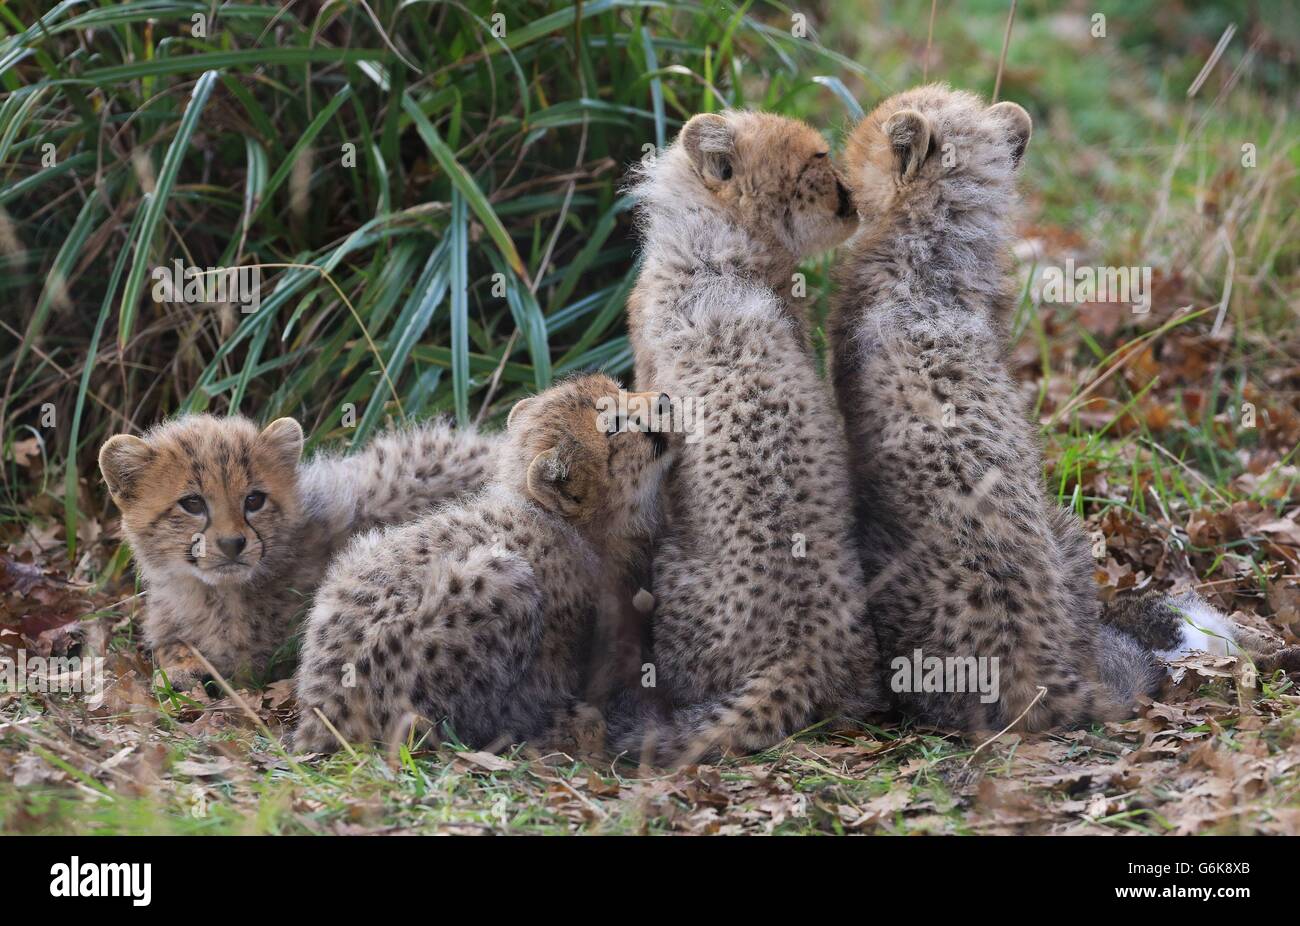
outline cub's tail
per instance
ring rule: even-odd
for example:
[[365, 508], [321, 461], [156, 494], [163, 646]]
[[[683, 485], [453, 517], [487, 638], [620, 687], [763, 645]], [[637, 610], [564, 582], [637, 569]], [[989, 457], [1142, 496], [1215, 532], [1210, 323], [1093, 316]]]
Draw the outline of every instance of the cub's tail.
[[1130, 636], [1165, 662], [1172, 661], [1197, 651], [1220, 655], [1239, 654], [1238, 632], [1230, 620], [1193, 591], [1187, 591], [1176, 595], [1154, 592], [1118, 597], [1102, 607], [1101, 623]]
[[760, 678], [745, 686], [741, 693], [706, 703], [670, 709], [647, 698], [633, 696], [615, 701], [611, 708], [610, 739], [616, 753], [653, 765], [685, 765], [714, 759], [723, 755], [751, 753], [768, 747], [800, 729], [800, 724], [783, 721], [771, 713], [773, 689]]
[[742, 755], [764, 750], [818, 721], [847, 713], [863, 716], [887, 709], [885, 700], [865, 674], [857, 678], [848, 677], [848, 672], [825, 659], [820, 665], [792, 665], [780, 660], [756, 671], [733, 692], [711, 701], [668, 710], [646, 697], [624, 699], [612, 715], [610, 741], [618, 752], [650, 764], [679, 765], [712, 760], [723, 755]]
[[1109, 625], [1103, 624], [1098, 629], [1098, 664], [1101, 681], [1112, 695], [1118, 708], [1128, 711], [1142, 694], [1152, 698], [1159, 692], [1166, 670], [1154, 653], [1135, 638]]
[[1140, 594], [1121, 596], [1103, 605], [1098, 643], [1100, 670], [1103, 681], [1123, 704], [1131, 706], [1139, 695], [1154, 696], [1159, 690], [1165, 675], [1164, 664], [1197, 652], [1225, 655], [1239, 654], [1238, 632], [1230, 620], [1193, 591], [1173, 595], [1152, 591]]

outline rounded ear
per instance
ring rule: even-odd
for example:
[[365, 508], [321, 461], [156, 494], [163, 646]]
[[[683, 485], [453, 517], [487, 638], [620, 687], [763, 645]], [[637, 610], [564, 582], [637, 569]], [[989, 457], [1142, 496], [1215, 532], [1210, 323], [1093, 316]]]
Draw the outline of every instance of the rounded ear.
[[881, 127], [891, 148], [896, 175], [905, 180], [911, 180], [928, 154], [931, 140], [931, 127], [925, 116], [913, 109], [903, 109], [890, 116]]
[[730, 179], [735, 151], [734, 137], [731, 126], [723, 116], [711, 112], [693, 116], [681, 130], [680, 140], [697, 171], [709, 180], [722, 181]]
[[528, 397], [517, 402], [512, 408], [508, 415], [506, 425], [507, 431], [511, 430], [518, 414], [532, 403], [534, 402], [536, 397]]
[[300, 460], [303, 449], [304, 439], [303, 431], [297, 420], [286, 417], [277, 419], [269, 424], [259, 435], [259, 440], [285, 467], [296, 467]]
[[120, 434], [112, 437], [102, 446], [99, 455], [99, 466], [110, 492], [115, 499], [133, 497], [136, 482], [153, 457], [153, 450], [143, 439], [132, 435]]
[[990, 106], [988, 112], [1001, 120], [1007, 128], [1007, 135], [1011, 148], [1013, 164], [1018, 167], [1021, 162], [1032, 133], [1032, 119], [1024, 108], [1014, 102], [1004, 101]]
[[538, 454], [529, 465], [526, 482], [529, 495], [541, 506], [565, 518], [580, 519], [592, 510], [596, 500], [592, 495], [586, 473], [566, 460], [559, 447], [553, 447]]

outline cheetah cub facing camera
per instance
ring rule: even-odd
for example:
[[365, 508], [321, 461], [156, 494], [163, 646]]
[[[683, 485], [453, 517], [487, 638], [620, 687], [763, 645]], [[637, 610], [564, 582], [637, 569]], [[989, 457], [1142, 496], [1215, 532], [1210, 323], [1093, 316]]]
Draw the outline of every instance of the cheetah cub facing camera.
[[353, 532], [409, 519], [436, 503], [483, 486], [493, 466], [497, 438], [435, 424], [381, 435], [353, 456], [321, 456], [302, 463], [303, 430], [292, 418], [280, 418], [261, 430], [246, 418], [195, 414], [160, 424], [142, 437], [115, 435], [101, 447], [99, 462], [147, 591], [143, 630], [157, 662], [177, 690], [189, 689], [208, 672], [188, 647], [196, 647], [221, 675], [241, 682], [277, 674], [277, 657], [290, 641], [331, 556]]
[[[1021, 717], [1028, 730], [1129, 716], [1137, 696], [1157, 688], [1162, 672], [1149, 647], [1100, 620], [1089, 545], [1076, 518], [1051, 503], [1043, 488], [1041, 448], [1005, 359], [1014, 294], [1007, 258], [1016, 175], [1032, 132], [1029, 114], [1012, 102], [986, 106], [975, 95], [928, 85], [885, 101], [855, 129], [847, 147], [848, 176], [863, 224], [839, 264], [839, 297], [830, 324], [833, 378], [853, 457], [857, 520], [882, 659], [899, 707], [933, 725], [970, 731], [998, 730]], [[1217, 632], [1227, 628], [1198, 598], [1196, 623], [1213, 619]], [[1175, 629], [1161, 638], [1195, 645]]]
[[852, 232], [857, 220], [819, 133], [801, 122], [757, 112], [696, 115], [666, 152], [643, 167], [631, 189], [639, 200], [644, 262], [631, 304], [630, 323], [637, 370], [677, 400], [697, 399], [703, 412], [688, 433], [669, 481], [666, 536], [655, 550], [653, 648], [657, 687], [668, 692], [670, 717], [628, 722], [615, 741], [622, 747], [660, 761], [684, 761], [724, 751], [753, 752], [841, 711], [860, 717], [881, 707], [874, 636], [865, 621], [865, 587], [853, 545], [848, 464], [842, 427], [825, 383], [818, 377], [801, 318], [782, 296], [800, 259], [834, 246]]
[[513, 407], [495, 479], [482, 494], [405, 525], [360, 537], [333, 563], [308, 621], [297, 688], [302, 717], [293, 742], [299, 750], [326, 751], [339, 747], [337, 733], [350, 742], [386, 741], [406, 735], [413, 721], [422, 731], [446, 721], [462, 741], [480, 748], [564, 735], [582, 708], [598, 623], [621, 607], [627, 583], [656, 525], [661, 507], [659, 485], [672, 455], [669, 440], [650, 420], [658, 396], [627, 394], [625, 419], [613, 415], [621, 394], [616, 383], [601, 375], [568, 381]]

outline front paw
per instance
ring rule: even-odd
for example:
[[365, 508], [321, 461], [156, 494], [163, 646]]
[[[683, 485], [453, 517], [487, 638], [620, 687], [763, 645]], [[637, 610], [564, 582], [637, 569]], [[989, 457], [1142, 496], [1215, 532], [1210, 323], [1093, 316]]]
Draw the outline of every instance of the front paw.
[[593, 706], [585, 703], [578, 703], [572, 707], [558, 727], [556, 739], [570, 748], [576, 749], [579, 754], [593, 756], [603, 753], [607, 736], [607, 728], [603, 713]]
[[205, 665], [186, 646], [168, 646], [157, 649], [154, 655], [158, 670], [155, 674], [155, 685], [162, 688], [164, 675], [172, 690], [180, 692], [189, 691], [203, 682], [210, 674]]

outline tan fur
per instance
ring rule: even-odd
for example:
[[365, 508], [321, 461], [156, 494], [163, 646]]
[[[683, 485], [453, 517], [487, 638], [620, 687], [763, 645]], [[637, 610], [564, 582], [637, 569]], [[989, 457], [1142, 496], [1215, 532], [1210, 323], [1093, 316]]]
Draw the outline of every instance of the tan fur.
[[618, 744], [669, 761], [767, 747], [804, 726], [842, 711], [860, 715], [881, 706], [872, 632], [864, 621], [865, 591], [852, 545], [846, 452], [841, 428], [825, 385], [818, 378], [799, 313], [783, 299], [799, 259], [837, 244], [852, 228], [852, 210], [817, 131], [791, 119], [755, 113], [695, 116], [670, 149], [646, 167], [633, 189], [640, 199], [645, 259], [632, 302], [631, 325], [638, 379], [648, 376], [676, 401], [702, 401], [704, 418], [687, 438], [669, 482], [668, 533], [654, 555], [654, 661], [657, 685], [669, 695], [672, 711], [664, 724], [634, 722]]
[[[701, 270], [742, 275], [783, 295], [789, 292], [797, 265], [803, 257], [825, 251], [843, 241], [855, 227], [847, 189], [839, 182], [822, 135], [803, 122], [768, 113], [731, 111], [721, 114], [700, 114], [688, 122], [674, 147], [658, 156], [665, 163], [648, 165], [639, 170], [638, 194], [647, 205], [641, 215], [649, 233], [643, 236], [648, 257], [628, 304], [629, 338], [634, 349], [636, 382], [643, 389], [658, 388], [650, 351], [643, 345], [644, 305], [647, 299], [665, 300]], [[802, 312], [789, 312], [801, 344], [807, 338]], [[720, 178], [724, 163], [732, 175], [727, 181]]]
[[262, 430], [245, 418], [190, 415], [159, 425], [143, 437], [115, 435], [100, 450], [100, 468], [122, 515], [122, 524], [148, 592], [144, 621], [145, 637], [174, 687], [190, 688], [206, 671], [188, 648], [194, 645], [223, 676], [242, 679], [278, 674], [277, 656], [284, 653], [331, 555], [350, 535], [373, 526], [407, 520], [436, 503], [484, 485], [497, 444], [496, 439], [435, 424], [379, 436], [359, 454], [345, 457], [322, 456], [302, 465], [303, 434], [297, 422], [282, 417]]
[[[578, 737], [590, 744], [600, 717], [583, 699], [600, 697], [587, 688], [599, 625], [630, 596], [626, 582], [656, 525], [661, 507], [659, 485], [669, 461], [668, 445], [632, 403], [625, 427], [610, 433], [613, 420], [597, 403], [617, 400], [619, 386], [605, 376], [591, 376], [565, 382], [514, 407], [496, 476], [485, 493], [411, 523], [360, 537], [333, 563], [308, 621], [297, 687], [302, 716], [294, 741], [299, 750], [336, 750], [338, 741], [321, 715], [349, 742], [384, 741], [446, 723], [461, 741], [482, 748], [523, 741]], [[630, 395], [644, 409], [658, 397]]]
[[1013, 293], [1006, 263], [1018, 168], [1031, 132], [1028, 114], [1011, 102], [988, 106], [973, 95], [930, 85], [886, 100], [855, 129], [847, 147], [847, 178], [863, 223], [839, 264], [840, 289], [830, 328], [833, 377], [853, 456], [859, 534], [884, 664], [914, 656], [998, 659], [1001, 698], [985, 705], [978, 693], [897, 691], [896, 704], [930, 725], [974, 731], [997, 730], [1023, 715], [1026, 730], [1130, 715], [1133, 698], [1159, 684], [1159, 669], [1148, 649], [1099, 622], [1090, 551], [1076, 518], [1054, 506], [1044, 492], [1039, 442], [1005, 358]]

